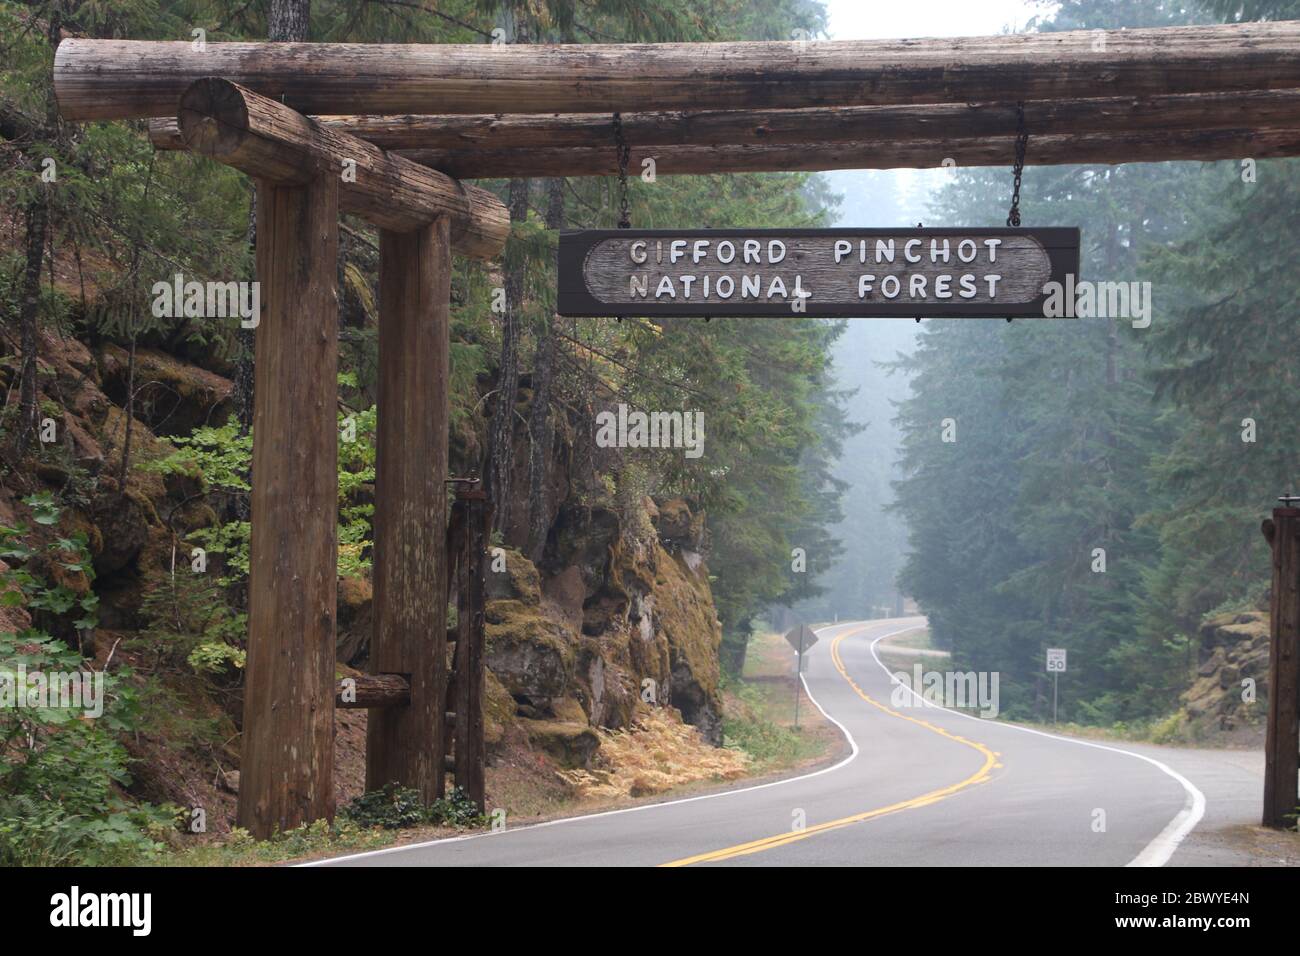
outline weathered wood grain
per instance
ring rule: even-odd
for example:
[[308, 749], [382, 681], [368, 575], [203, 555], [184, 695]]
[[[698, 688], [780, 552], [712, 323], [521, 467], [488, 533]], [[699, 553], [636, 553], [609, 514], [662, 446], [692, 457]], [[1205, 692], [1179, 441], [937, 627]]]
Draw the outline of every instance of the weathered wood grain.
[[[647, 158], [653, 160], [656, 176], [785, 171], [819, 171], [839, 169], [867, 169], [1011, 166], [1014, 156], [1014, 137], [854, 143], [807, 143], [801, 146], [632, 147], [628, 172], [639, 175]], [[1120, 164], [1124, 163], [1255, 158], [1260, 159], [1300, 155], [1300, 128], [1280, 130], [1177, 130], [1115, 134], [1030, 136], [1025, 165]], [[511, 150], [404, 151], [405, 156], [459, 179], [529, 176], [548, 177], [606, 176], [618, 173], [615, 149], [578, 148]]]
[[443, 795], [446, 697], [446, 516], [451, 250], [448, 219], [442, 218], [414, 232], [380, 231], [380, 305], [373, 575], [375, 612], [370, 662], [372, 672], [406, 674], [410, 684], [410, 705], [372, 711], [367, 722], [367, 790], [378, 789], [391, 782], [418, 789], [426, 802]]
[[1266, 733], [1263, 826], [1293, 829], [1300, 796], [1297, 791], [1297, 774], [1300, 767], [1300, 611], [1300, 508], [1276, 508], [1263, 530], [1272, 550], [1272, 583], [1270, 613], [1270, 641], [1268, 699], [1268, 720]]
[[1045, 283], [1078, 273], [1078, 231], [1073, 229], [1015, 230], [831, 230], [596, 231], [564, 233], [561, 240], [558, 312], [565, 315], [897, 315], [1041, 315]]
[[359, 215], [383, 229], [397, 232], [414, 231], [442, 216], [448, 218], [455, 252], [475, 258], [492, 258], [502, 250], [509, 230], [509, 212], [493, 194], [478, 187], [463, 185], [444, 175], [387, 152], [361, 139], [322, 126], [282, 104], [221, 79], [207, 78], [194, 82], [181, 96], [177, 119], [181, 137], [189, 149], [262, 179], [285, 184], [300, 183], [324, 173], [338, 179], [341, 210]]
[[81, 120], [169, 116], [186, 85], [203, 76], [223, 76], [309, 114], [377, 114], [438, 112], [467, 114], [644, 111], [983, 102], [1300, 88], [1300, 23], [1278, 22], [1106, 31], [1102, 50], [1095, 30], [979, 37], [906, 40], [575, 45], [486, 45], [210, 43], [199, 53], [188, 42], [66, 39], [57, 48], [54, 69], [55, 93], [64, 118]]
[[248, 638], [240, 787], [237, 816], [239, 824], [260, 839], [334, 814], [332, 781], [335, 683], [335, 626], [337, 591], [337, 296], [338, 183], [333, 176], [321, 176], [303, 185], [285, 186], [262, 182], [257, 188], [257, 274], [261, 287], [261, 315], [256, 331]]
[[370, 674], [349, 678], [354, 681], [353, 694], [346, 695], [342, 685], [336, 690], [335, 706], [344, 709], [362, 709], [408, 705], [410, 701], [410, 683], [404, 676], [396, 674]]
[[467, 521], [458, 612], [459, 636], [455, 652], [456, 670], [454, 705], [455, 721], [454, 771], [456, 783], [476, 805], [481, 813], [486, 811], [484, 722], [485, 668], [484, 660], [485, 628], [486, 578], [488, 561], [489, 505], [484, 491], [472, 490], [461, 492], [458, 497], [464, 502]]
[[[665, 146], [763, 146], [847, 143], [866, 143], [1015, 136], [1018, 122], [1015, 104], [970, 103], [794, 109], [640, 113], [621, 117], [626, 140], [638, 148]], [[1222, 129], [1255, 130], [1300, 128], [1300, 90], [1268, 90], [1247, 92], [1026, 102], [1025, 127], [1032, 136], [1128, 133], [1159, 130], [1189, 131]], [[599, 114], [522, 115], [424, 115], [316, 117], [323, 126], [356, 136], [389, 150], [500, 150], [566, 148], [610, 149], [616, 141], [611, 116]], [[161, 117], [149, 120], [150, 138], [157, 149], [185, 149], [174, 118]]]

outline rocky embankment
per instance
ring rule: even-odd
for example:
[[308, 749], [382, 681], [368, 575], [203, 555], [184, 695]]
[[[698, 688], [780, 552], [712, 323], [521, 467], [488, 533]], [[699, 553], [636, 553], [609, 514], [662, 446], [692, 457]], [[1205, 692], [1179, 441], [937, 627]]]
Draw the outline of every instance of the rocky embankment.
[[[147, 467], [175, 452], [169, 436], [186, 436], [199, 425], [219, 425], [232, 415], [230, 379], [159, 348], [140, 348], [131, 372], [126, 351], [111, 343], [90, 344], [49, 332], [43, 334], [39, 382], [42, 416], [56, 422], [56, 440], [10, 473], [0, 488], [0, 523], [34, 525], [23, 497], [54, 490], [63, 504], [61, 525], [34, 534], [85, 532], [94, 561], [95, 579], [68, 582], [79, 593], [92, 586], [100, 598], [99, 626], [93, 635], [57, 634], [103, 665], [130, 666], [168, 717], [150, 721], [129, 743], [134, 762], [132, 793], [142, 799], [208, 808], [213, 830], [223, 830], [236, 792], [243, 680], [235, 664], [222, 674], [192, 672], [172, 631], [201, 596], [175, 589], [188, 580], [189, 535], [237, 517], [228, 498], [207, 493], [197, 471]], [[652, 706], [674, 709], [710, 743], [721, 745], [720, 630], [709, 586], [705, 517], [688, 499], [602, 495], [598, 481], [580, 482], [568, 469], [582, 429], [561, 421], [551, 471], [547, 540], [535, 562], [524, 556], [522, 524], [510, 527], [489, 582], [487, 630], [489, 760], [498, 763], [533, 753], [542, 772], [593, 767], [605, 732], [633, 729]], [[339, 667], [365, 667], [372, 618], [370, 581], [365, 575], [339, 578]], [[339, 801], [358, 795], [363, 774], [365, 712], [339, 712], [336, 733]], [[453, 466], [470, 467], [479, 443], [476, 428], [453, 435]], [[123, 475], [128, 378], [136, 398], [129, 463]], [[4, 608], [0, 626], [17, 631], [32, 622], [24, 608]], [[10, 387], [17, 377], [16, 357], [0, 362], [0, 385]], [[220, 590], [207, 595], [220, 604]]]
[[1269, 615], [1263, 611], [1228, 612], [1208, 619], [1200, 627], [1197, 677], [1182, 697], [1187, 726], [1194, 738], [1226, 737], [1246, 742], [1262, 734], [1267, 711], [1269, 639]]
[[491, 683], [501, 690], [493, 695], [495, 715], [502, 724], [515, 718], [534, 742], [568, 766], [586, 766], [598, 739], [589, 728], [625, 729], [631, 722], [638, 702], [674, 707], [712, 743], [721, 744], [718, 650], [721, 638], [701, 551], [704, 524], [681, 498], [656, 503], [648, 498], [642, 503], [654, 533], [642, 538], [631, 536], [617, 513], [609, 508], [577, 505], [562, 507], [539, 568], [515, 551], [505, 551], [506, 573], [491, 575], [487, 613], [487, 657]]

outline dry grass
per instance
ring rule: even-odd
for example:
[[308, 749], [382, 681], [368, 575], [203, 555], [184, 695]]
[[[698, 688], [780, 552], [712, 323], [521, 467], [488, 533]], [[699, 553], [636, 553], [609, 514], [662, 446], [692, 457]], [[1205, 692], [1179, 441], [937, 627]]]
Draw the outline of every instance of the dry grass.
[[640, 712], [631, 729], [619, 731], [599, 731], [602, 740], [597, 767], [589, 770], [568, 770], [556, 772], [583, 799], [602, 799], [638, 797], [660, 793], [681, 785], [704, 780], [729, 781], [749, 773], [750, 759], [744, 752], [713, 747], [703, 740], [695, 728], [683, 723], [676, 711], [668, 708], [654, 708]]

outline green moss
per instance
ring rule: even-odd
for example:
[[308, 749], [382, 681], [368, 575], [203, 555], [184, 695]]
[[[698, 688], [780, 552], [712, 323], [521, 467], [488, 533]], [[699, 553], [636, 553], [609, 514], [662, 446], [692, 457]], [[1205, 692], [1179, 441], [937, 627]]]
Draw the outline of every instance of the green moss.
[[688, 567], [681, 556], [674, 556], [657, 546], [654, 615], [659, 627], [666, 636], [672, 653], [686, 664], [705, 693], [713, 699], [718, 696], [720, 677], [719, 652], [722, 630], [718, 624], [707, 577], [701, 564], [698, 574]]
[[532, 744], [545, 752], [567, 768], [583, 768], [589, 765], [593, 756], [600, 746], [600, 737], [584, 722], [557, 720], [521, 720]]
[[538, 605], [540, 601], [540, 579], [535, 565], [515, 549], [504, 549], [505, 567], [503, 571], [489, 571], [487, 578], [487, 591], [489, 599], [499, 599], [515, 601], [527, 605]]
[[486, 609], [485, 639], [487, 664], [510, 693], [532, 698], [541, 697], [547, 698], [563, 696], [571, 683], [574, 670], [574, 647], [570, 635], [563, 626], [542, 614], [538, 608], [519, 601], [490, 601]]

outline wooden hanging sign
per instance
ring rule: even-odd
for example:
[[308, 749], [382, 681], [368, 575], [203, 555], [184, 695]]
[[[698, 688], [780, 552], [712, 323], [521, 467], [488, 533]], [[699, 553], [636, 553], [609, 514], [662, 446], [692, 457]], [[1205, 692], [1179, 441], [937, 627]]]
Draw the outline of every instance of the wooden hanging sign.
[[1078, 228], [900, 229], [834, 229], [648, 230], [603, 230], [565, 231], [560, 239], [558, 313], [564, 316], [596, 316], [991, 317], [1042, 318], [1051, 283], [1078, 283], [1080, 235]]

